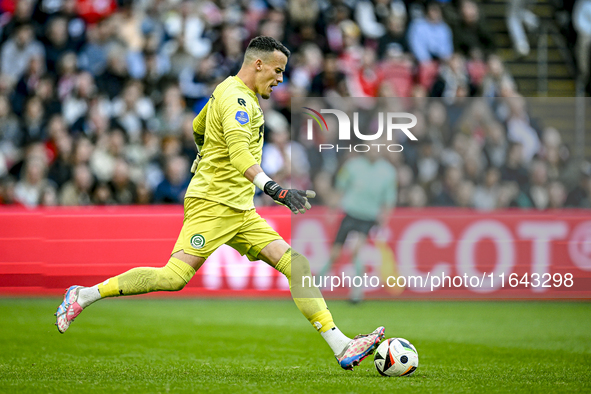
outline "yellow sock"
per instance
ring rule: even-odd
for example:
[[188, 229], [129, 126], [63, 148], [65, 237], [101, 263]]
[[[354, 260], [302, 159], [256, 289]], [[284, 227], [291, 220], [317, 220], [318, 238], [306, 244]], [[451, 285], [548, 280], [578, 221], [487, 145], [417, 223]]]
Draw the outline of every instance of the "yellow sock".
[[176, 258], [171, 257], [167, 265], [161, 268], [143, 267], [135, 268], [117, 276], [110, 278], [98, 285], [98, 289], [102, 298], [117, 296], [142, 294], [157, 291], [177, 291], [182, 289], [194, 275], [195, 271], [191, 266]]
[[[286, 276], [288, 280], [292, 297], [296, 305], [301, 312], [319, 332], [323, 333], [335, 326], [332, 316], [319, 289], [314, 286], [311, 280], [304, 280], [305, 276], [311, 278], [311, 273], [308, 261], [306, 257], [294, 251], [290, 248], [280, 259], [275, 268]], [[294, 280], [292, 282], [292, 272]]]

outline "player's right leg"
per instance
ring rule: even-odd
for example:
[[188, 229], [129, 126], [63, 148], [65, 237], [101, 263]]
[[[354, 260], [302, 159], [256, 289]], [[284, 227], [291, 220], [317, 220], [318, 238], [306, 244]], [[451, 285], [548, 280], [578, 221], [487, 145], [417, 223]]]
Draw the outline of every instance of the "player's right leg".
[[[146, 267], [135, 268], [92, 287], [72, 286], [66, 291], [64, 298], [56, 313], [56, 324], [61, 333], [65, 332], [71, 323], [81, 312], [85, 308], [94, 302], [103, 298], [143, 294], [156, 291], [179, 291], [185, 286], [208, 257], [221, 245], [233, 237], [240, 227], [242, 217], [240, 213], [216, 203], [196, 198], [185, 198], [185, 216], [182, 228], [170, 259], [166, 265], [160, 268]], [[224, 219], [223, 226], [219, 224], [220, 218]]]
[[203, 263], [205, 259], [187, 255], [181, 251], [174, 254], [165, 266], [160, 268], [148, 267], [142, 267], [134, 268], [124, 273], [108, 279], [103, 282], [91, 287], [73, 286], [67, 289], [62, 302], [59, 306], [56, 313], [56, 325], [60, 333], [64, 333], [69, 327], [72, 321], [81, 313], [83, 309], [102, 298], [143, 294], [156, 291], [179, 291], [187, 284], [194, 275], [196, 271]]

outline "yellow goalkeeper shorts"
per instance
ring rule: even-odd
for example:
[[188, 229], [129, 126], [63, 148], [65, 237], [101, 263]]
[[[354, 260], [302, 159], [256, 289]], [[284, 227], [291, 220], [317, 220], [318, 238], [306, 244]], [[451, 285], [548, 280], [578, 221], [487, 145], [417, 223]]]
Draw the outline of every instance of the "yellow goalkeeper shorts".
[[183, 249], [185, 253], [200, 257], [207, 258], [221, 245], [226, 244], [238, 251], [242, 255], [246, 255], [252, 261], [256, 260], [261, 250], [271, 242], [282, 238], [254, 209], [245, 211], [239, 210], [211, 201], [199, 198], [187, 197], [184, 201], [184, 215], [183, 226], [173, 250], [172, 254]]

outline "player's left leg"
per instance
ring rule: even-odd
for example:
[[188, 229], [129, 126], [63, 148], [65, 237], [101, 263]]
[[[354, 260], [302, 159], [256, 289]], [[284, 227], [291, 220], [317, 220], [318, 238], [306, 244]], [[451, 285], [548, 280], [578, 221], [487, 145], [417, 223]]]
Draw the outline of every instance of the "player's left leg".
[[325, 277], [330, 271], [332, 267], [337, 260], [341, 253], [344, 244], [350, 231], [352, 231], [356, 228], [350, 224], [352, 218], [346, 214], [341, 221], [338, 231], [330, 251], [329, 260], [320, 270], [318, 276], [321, 278]]
[[263, 248], [258, 256], [286, 276], [289, 282], [292, 298], [300, 311], [321, 334], [331, 348], [340, 366], [345, 369], [351, 369], [373, 352], [384, 336], [384, 327], [380, 327], [370, 334], [364, 335], [359, 335], [352, 339], [344, 335], [334, 323], [333, 318], [319, 289], [313, 285], [309, 263], [306, 257], [292, 250], [283, 239], [273, 241]]

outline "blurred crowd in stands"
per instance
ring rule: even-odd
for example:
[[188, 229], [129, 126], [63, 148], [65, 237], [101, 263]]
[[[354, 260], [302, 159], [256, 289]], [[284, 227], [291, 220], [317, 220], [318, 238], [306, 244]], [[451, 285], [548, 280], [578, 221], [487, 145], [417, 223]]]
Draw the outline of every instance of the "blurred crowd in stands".
[[282, 85], [275, 89], [270, 100], [260, 100], [266, 122], [263, 169], [282, 184], [318, 189], [318, 202], [327, 201], [336, 173], [348, 154], [320, 157], [296, 135], [290, 136], [292, 97], [408, 97], [424, 113], [416, 128], [418, 143], [405, 142], [403, 154], [387, 155], [398, 170], [398, 206], [458, 206], [485, 209], [513, 206], [543, 209], [568, 206], [591, 207], [591, 165], [573, 161], [559, 131], [529, 118], [526, 99], [520, 98], [514, 81], [495, 52], [495, 44], [476, 2], [469, 0], [455, 2], [367, 0], [192, 0], [0, 0], [0, 204], [19, 204], [27, 206], [181, 203], [191, 175], [189, 169], [195, 155], [191, 124], [218, 82], [238, 72], [248, 40], [258, 35], [274, 36], [293, 52]]

